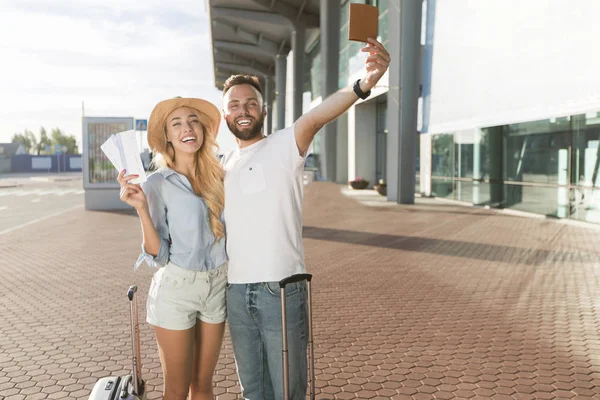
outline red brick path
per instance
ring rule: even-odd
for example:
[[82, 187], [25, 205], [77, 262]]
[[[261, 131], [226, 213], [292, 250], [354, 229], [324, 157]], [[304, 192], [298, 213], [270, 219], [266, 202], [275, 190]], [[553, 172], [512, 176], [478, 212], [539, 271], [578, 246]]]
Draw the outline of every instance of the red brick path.
[[[305, 241], [307, 265], [314, 276], [313, 293], [318, 399], [539, 399], [600, 398], [600, 284], [600, 231], [544, 220], [507, 216], [495, 212], [418, 199], [415, 206], [368, 207], [341, 195], [339, 185], [315, 182], [307, 187], [305, 206]], [[139, 252], [140, 232], [137, 217], [130, 213], [90, 212], [79, 209], [0, 236], [0, 371], [0, 399], [86, 399], [95, 381], [102, 376], [125, 373], [130, 369], [128, 312], [125, 292], [130, 282], [139, 284], [141, 316], [145, 315], [144, 303], [152, 271], [145, 267], [134, 274], [131, 268]], [[144, 371], [152, 399], [160, 398], [161, 372], [152, 332], [146, 323], [141, 326]], [[230, 343], [227, 337], [215, 379], [217, 399], [240, 399]]]

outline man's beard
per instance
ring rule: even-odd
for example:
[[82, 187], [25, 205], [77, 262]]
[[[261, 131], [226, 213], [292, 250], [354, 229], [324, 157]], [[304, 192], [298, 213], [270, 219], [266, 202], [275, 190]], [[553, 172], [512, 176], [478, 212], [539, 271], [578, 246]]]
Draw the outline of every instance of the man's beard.
[[262, 131], [264, 123], [264, 115], [261, 115], [259, 119], [255, 119], [254, 126], [250, 129], [240, 130], [237, 125], [235, 121], [231, 122], [226, 120], [227, 125], [230, 130], [239, 140], [246, 141], [252, 140], [262, 134]]

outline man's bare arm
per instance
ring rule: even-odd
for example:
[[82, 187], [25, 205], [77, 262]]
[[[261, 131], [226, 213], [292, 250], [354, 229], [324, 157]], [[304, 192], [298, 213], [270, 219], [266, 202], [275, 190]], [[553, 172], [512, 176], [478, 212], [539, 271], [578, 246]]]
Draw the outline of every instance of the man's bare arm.
[[[300, 153], [303, 157], [308, 150], [309, 146], [317, 132], [326, 124], [334, 120], [349, 109], [358, 99], [358, 98], [352, 87], [346, 87], [338, 91], [326, 99], [319, 105], [307, 113], [301, 116], [295, 123], [295, 134], [296, 142]], [[365, 62], [365, 75], [361, 79], [359, 84], [362, 91], [366, 93], [374, 87], [387, 70], [390, 62], [390, 55], [381, 43], [369, 38], [369, 44], [360, 51], [371, 53]]]

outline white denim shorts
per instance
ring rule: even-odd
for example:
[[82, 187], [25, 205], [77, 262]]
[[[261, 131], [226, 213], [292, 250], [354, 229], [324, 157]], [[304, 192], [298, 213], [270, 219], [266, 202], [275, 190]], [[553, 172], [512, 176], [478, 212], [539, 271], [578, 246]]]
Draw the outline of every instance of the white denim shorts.
[[213, 270], [200, 272], [182, 268], [169, 262], [165, 267], [158, 270], [153, 277], [147, 301], [147, 322], [152, 325], [171, 330], [184, 330], [192, 328], [198, 319], [204, 322], [216, 324], [226, 321], [226, 297], [227, 275], [227, 262]]

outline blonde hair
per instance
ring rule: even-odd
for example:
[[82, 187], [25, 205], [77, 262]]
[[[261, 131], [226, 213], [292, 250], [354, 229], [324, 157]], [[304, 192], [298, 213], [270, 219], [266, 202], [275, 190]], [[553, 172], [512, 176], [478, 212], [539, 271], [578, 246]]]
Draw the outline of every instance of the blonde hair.
[[[216, 151], [218, 147], [216, 140], [216, 132], [209, 132], [204, 124], [200, 121], [203, 131], [204, 139], [200, 149], [196, 152], [194, 160], [195, 168], [195, 175], [190, 182], [195, 193], [203, 198], [208, 207], [210, 227], [214, 235], [217, 239], [224, 238], [225, 234], [224, 226], [221, 220], [221, 216], [224, 208], [224, 173], [216, 156]], [[155, 156], [152, 162], [155, 167], [167, 167], [173, 169], [175, 164], [175, 153], [173, 145], [167, 142], [166, 137], [167, 131], [165, 122], [164, 127], [164, 136], [159, 148], [154, 148], [153, 152]], [[200, 111], [190, 108], [199, 116], [201, 115]]]

